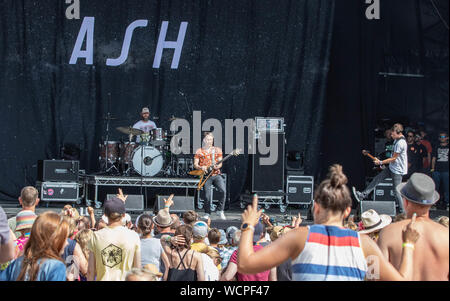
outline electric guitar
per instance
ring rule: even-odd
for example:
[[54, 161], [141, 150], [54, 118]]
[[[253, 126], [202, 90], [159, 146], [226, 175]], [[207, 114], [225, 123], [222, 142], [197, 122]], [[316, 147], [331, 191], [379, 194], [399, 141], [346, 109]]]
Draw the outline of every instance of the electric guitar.
[[[197, 186], [197, 189], [200, 190], [205, 184], [208, 179], [213, 175], [214, 171], [214, 166], [209, 166], [206, 172], [202, 170], [194, 170], [189, 172], [190, 175], [199, 176], [200, 176], [200, 180]], [[215, 163], [217, 164], [214, 165], [218, 165], [224, 162], [233, 156], [237, 156], [240, 155], [241, 151], [240, 149], [235, 149], [228, 155], [221, 160]], [[208, 174], [205, 179], [204, 178], [206, 174]]]
[[[373, 160], [373, 161], [377, 160], [382, 161], [377, 158], [373, 156], [369, 153], [370, 152], [366, 150], [362, 150], [362, 154], [365, 156], [367, 156]], [[382, 170], [386, 168], [386, 166], [384, 165], [378, 165], [376, 166]]]

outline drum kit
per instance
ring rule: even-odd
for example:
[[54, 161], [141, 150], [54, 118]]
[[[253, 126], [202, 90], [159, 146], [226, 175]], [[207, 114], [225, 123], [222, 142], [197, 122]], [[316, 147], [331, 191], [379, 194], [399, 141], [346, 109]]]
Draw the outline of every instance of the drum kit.
[[[106, 140], [99, 144], [99, 157], [102, 173], [107, 174], [128, 176], [161, 177], [183, 177], [188, 176], [188, 172], [193, 169], [193, 156], [179, 155], [172, 154], [170, 147], [170, 142], [176, 133], [171, 131], [166, 131], [161, 128], [156, 128], [147, 133], [139, 129], [128, 127], [117, 127], [116, 130], [123, 134], [128, 136], [128, 139], [123, 139], [120, 141], [108, 141], [109, 126], [107, 126], [107, 133]], [[139, 137], [136, 142], [132, 141], [134, 136]], [[172, 121], [174, 117], [168, 120]]]

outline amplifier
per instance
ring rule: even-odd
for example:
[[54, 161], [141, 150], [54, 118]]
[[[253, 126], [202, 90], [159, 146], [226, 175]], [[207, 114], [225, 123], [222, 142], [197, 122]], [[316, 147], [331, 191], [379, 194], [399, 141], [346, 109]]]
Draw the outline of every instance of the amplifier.
[[373, 201], [391, 201], [395, 200], [395, 196], [393, 188], [393, 182], [391, 178], [386, 178], [388, 179], [385, 179], [375, 187], [373, 194]]
[[[144, 200], [143, 195], [128, 195], [125, 204], [125, 208], [127, 212], [130, 211], [144, 211]], [[110, 199], [116, 196], [115, 194], [107, 194], [107, 199]]]
[[395, 218], [396, 214], [396, 205], [394, 201], [362, 201], [360, 204], [360, 214], [361, 214], [366, 211], [371, 209], [375, 210], [378, 214], [385, 214]]
[[314, 196], [314, 178], [311, 176], [287, 175], [286, 194], [286, 200], [287, 204], [311, 204], [313, 200]]
[[79, 183], [53, 182], [42, 182], [38, 187], [41, 193], [41, 197], [40, 197], [42, 201], [53, 201], [57, 202], [76, 201], [79, 199]]
[[79, 176], [79, 161], [57, 160], [38, 160], [38, 175], [37, 180], [43, 182], [53, 181], [58, 182], [78, 182]]
[[[174, 204], [170, 207], [170, 213], [183, 213], [190, 210], [195, 210], [194, 201], [194, 196], [174, 196], [172, 200], [173, 200]], [[155, 212], [156, 214], [159, 210], [164, 209], [165, 204], [164, 203], [164, 199], [168, 199], [169, 196], [163, 195], [157, 195], [156, 197], [155, 208]]]

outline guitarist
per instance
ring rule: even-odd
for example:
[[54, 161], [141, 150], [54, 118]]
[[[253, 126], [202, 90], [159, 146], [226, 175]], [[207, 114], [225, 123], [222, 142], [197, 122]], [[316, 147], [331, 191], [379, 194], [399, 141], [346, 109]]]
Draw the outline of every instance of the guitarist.
[[392, 157], [381, 161], [375, 157], [374, 164], [379, 165], [389, 164], [389, 168], [386, 168], [376, 176], [363, 192], [356, 191], [355, 187], [352, 188], [355, 198], [360, 202], [364, 200], [375, 188], [380, 183], [387, 178], [393, 178], [393, 189], [395, 196], [396, 203], [398, 204], [399, 209], [399, 213], [405, 212], [401, 195], [398, 192], [396, 188], [402, 181], [403, 176], [408, 174], [407, 143], [403, 134], [403, 126], [398, 123], [391, 128], [391, 135], [394, 140], [393, 156]]
[[[213, 174], [206, 182], [204, 186], [205, 190], [206, 200], [204, 206], [206, 215], [202, 218], [208, 219], [211, 212], [211, 199], [212, 195], [211, 190], [213, 185], [223, 192], [223, 197], [219, 201], [217, 208], [217, 212], [221, 220], [227, 220], [224, 214], [224, 210], [226, 195], [226, 186], [225, 181], [221, 174], [220, 168], [222, 167], [222, 163], [216, 164], [216, 163], [223, 159], [223, 154], [221, 148], [213, 146], [214, 138], [213, 134], [210, 132], [206, 132], [203, 141], [203, 147], [198, 149], [195, 153], [194, 160], [194, 168], [203, 171], [206, 177], [211, 171]], [[208, 168], [212, 167], [212, 171]]]

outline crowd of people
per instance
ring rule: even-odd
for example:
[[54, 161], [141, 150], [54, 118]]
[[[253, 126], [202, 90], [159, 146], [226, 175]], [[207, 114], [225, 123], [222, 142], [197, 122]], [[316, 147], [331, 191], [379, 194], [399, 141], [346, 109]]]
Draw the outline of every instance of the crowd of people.
[[[313, 211], [314, 225], [303, 227], [301, 215], [294, 217], [290, 225], [277, 225], [258, 208], [257, 195], [244, 212], [240, 229], [234, 226], [223, 229], [212, 228], [210, 219], [204, 220], [194, 211], [186, 211], [180, 216], [170, 213], [173, 194], [165, 202], [165, 207], [156, 214], [142, 214], [133, 222], [125, 209], [126, 197], [120, 189], [116, 196], [105, 201], [103, 216], [97, 220], [93, 208], [88, 208], [88, 216], [80, 216], [76, 209], [67, 204], [59, 213], [49, 211], [36, 215], [36, 207], [39, 203], [38, 190], [29, 186], [22, 189], [19, 199], [22, 209], [18, 214], [8, 220], [0, 206], [0, 280], [7, 281], [188, 281], [313, 281], [336, 280], [449, 280], [449, 244], [448, 217], [442, 217], [435, 221], [430, 219], [429, 211], [439, 198], [434, 181], [426, 174], [416, 173], [397, 188], [403, 199], [405, 212], [394, 219], [371, 210], [362, 213], [357, 222], [350, 214], [352, 201], [346, 178], [341, 165], [333, 165], [328, 175], [315, 192]], [[369, 268], [376, 263], [376, 269]]]

